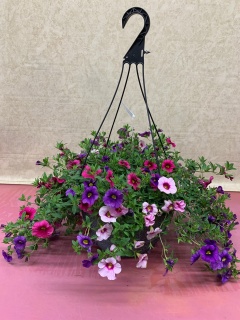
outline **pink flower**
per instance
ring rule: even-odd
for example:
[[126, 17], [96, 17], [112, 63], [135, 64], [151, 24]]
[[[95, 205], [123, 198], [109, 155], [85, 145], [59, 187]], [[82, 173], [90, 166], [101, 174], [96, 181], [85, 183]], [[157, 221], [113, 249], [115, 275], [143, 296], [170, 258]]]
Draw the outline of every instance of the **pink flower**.
[[170, 212], [170, 211], [174, 210], [174, 208], [173, 204], [171, 200], [164, 200], [164, 205], [161, 209], [166, 212]]
[[23, 217], [22, 216], [25, 212], [25, 220], [33, 220], [34, 217], [36, 212], [36, 209], [35, 209], [31, 207], [25, 207], [24, 209], [19, 212], [19, 217]]
[[134, 241], [134, 248], [137, 249], [143, 247], [145, 243], [145, 241]]
[[160, 177], [158, 181], [158, 189], [163, 192], [167, 194], [174, 194], [178, 191], [177, 190], [174, 180], [172, 178]]
[[167, 171], [168, 173], [172, 173], [175, 167], [175, 165], [173, 161], [168, 159], [167, 159], [162, 162], [162, 166], [161, 166], [163, 170]]
[[127, 208], [122, 205], [118, 208], [111, 208], [113, 209], [112, 211], [112, 215], [117, 216], [115, 217], [119, 217], [128, 213], [128, 208]]
[[104, 259], [101, 260], [98, 264], [99, 269], [98, 272], [102, 277], [107, 277], [109, 281], [110, 280], [115, 280], [116, 278], [116, 276], [115, 275], [120, 273], [121, 271], [121, 265], [117, 262], [115, 258], [111, 257], [110, 258]]
[[[112, 253], [113, 252], [116, 251], [114, 250], [118, 248], [113, 244], [112, 244], [109, 249]], [[116, 256], [116, 259], [118, 262], [121, 261], [121, 256]]]
[[136, 266], [138, 268], [145, 268], [147, 267], [148, 255], [146, 254], [137, 254], [139, 259], [139, 260]]
[[84, 203], [80, 202], [80, 204], [78, 206], [83, 212], [91, 214], [92, 213], [94, 212], [88, 208], [92, 207], [87, 203]]
[[132, 186], [134, 190], [137, 190], [140, 184], [141, 180], [135, 173], [131, 173], [127, 175], [127, 183]]
[[107, 180], [110, 184], [110, 187], [113, 188], [114, 186], [114, 182], [112, 181], [113, 177], [114, 179], [113, 172], [112, 170], [108, 170], [107, 173], [106, 178], [106, 182]]
[[141, 140], [139, 142], [139, 146], [142, 150], [145, 149], [146, 145], [145, 141]]
[[172, 142], [170, 138], [167, 138], [166, 140], [167, 144], [172, 145], [172, 147], [176, 147], [176, 144], [173, 142]]
[[155, 216], [152, 214], [147, 214], [149, 215], [145, 215], [144, 218], [145, 222], [145, 226], [148, 227], [154, 225], [155, 221]]
[[130, 169], [130, 165], [128, 161], [124, 160], [120, 160], [118, 163], [118, 164], [127, 168], [128, 169]]
[[96, 235], [98, 236], [97, 239], [98, 241], [107, 240], [111, 235], [113, 228], [111, 224], [108, 223], [106, 224], [96, 231]]
[[33, 224], [32, 229], [32, 235], [36, 237], [46, 239], [44, 238], [49, 238], [52, 234], [54, 230], [53, 226], [49, 224], [49, 222], [45, 220], [41, 220], [43, 221], [36, 222]]
[[157, 168], [157, 164], [149, 160], [145, 160], [144, 162], [144, 166], [148, 168], [152, 171], [152, 170], [156, 170]]
[[203, 187], [205, 190], [210, 183], [211, 183], [214, 178], [215, 177], [211, 176], [208, 181], [204, 180], [200, 179], [202, 180], [199, 180], [199, 182]]
[[68, 161], [68, 162], [66, 166], [67, 169], [71, 169], [75, 166], [77, 166], [78, 169], [80, 166], [80, 160], [72, 160]]
[[162, 230], [160, 228], [156, 228], [155, 231], [152, 227], [150, 231], [147, 231], [147, 239], [150, 240], [157, 236]]
[[100, 217], [103, 222], [116, 222], [117, 217], [113, 214], [115, 214], [115, 210], [113, 208], [106, 206], [104, 206], [100, 208], [99, 213]]
[[151, 204], [151, 205], [146, 202], [145, 202], [142, 204], [143, 208], [142, 212], [146, 214], [151, 214], [156, 215], [158, 211], [158, 209], [156, 205], [157, 204]]
[[181, 201], [176, 201], [173, 203], [174, 209], [175, 210], [180, 212], [184, 212], [185, 211], [186, 203], [185, 204], [184, 200], [179, 200]]
[[102, 174], [101, 173], [102, 171], [103, 170], [99, 169], [95, 172], [94, 173], [89, 165], [86, 165], [82, 173], [82, 175], [85, 179], [86, 178], [94, 179], [96, 175]]

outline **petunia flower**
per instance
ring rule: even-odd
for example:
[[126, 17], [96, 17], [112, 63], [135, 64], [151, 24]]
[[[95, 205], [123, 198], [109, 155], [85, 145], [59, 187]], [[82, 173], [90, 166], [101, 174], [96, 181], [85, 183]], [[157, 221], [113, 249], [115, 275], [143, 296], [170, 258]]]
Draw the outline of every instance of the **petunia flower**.
[[80, 162], [81, 164], [80, 160], [74, 159], [76, 160], [69, 160], [66, 166], [67, 169], [72, 169], [74, 167], [80, 168]]
[[175, 211], [182, 212], [186, 211], [185, 210], [186, 204], [184, 201], [184, 200], [176, 200], [178, 201], [174, 201], [173, 206]]
[[146, 131], [142, 133], [139, 133], [137, 134], [141, 137], [149, 137], [151, 133], [149, 132], [151, 131]]
[[134, 241], [134, 248], [137, 249], [138, 249], [144, 246], [145, 242], [146, 241]]
[[124, 160], [119, 160], [118, 164], [121, 166], [126, 167], [127, 169], [131, 169], [129, 168], [131, 167], [128, 161]]
[[36, 222], [35, 222], [32, 227], [32, 235], [38, 238], [43, 238], [41, 239], [49, 238], [52, 234], [54, 230], [53, 226], [49, 224], [49, 222], [45, 220], [40, 221]]
[[110, 188], [105, 194], [103, 198], [103, 200], [104, 204], [108, 206], [117, 209], [115, 208], [119, 208], [122, 204], [123, 200], [123, 193], [119, 190], [114, 188]]
[[156, 170], [157, 168], [157, 164], [149, 160], [145, 160], [144, 162], [144, 166], [148, 168], [149, 168], [150, 171]]
[[142, 151], [147, 147], [145, 141], [141, 140], [139, 142], [139, 147], [140, 147]]
[[225, 193], [222, 187], [223, 186], [218, 186], [216, 190], [216, 192], [220, 194], [224, 194]]
[[15, 249], [20, 250], [24, 250], [26, 245], [26, 242], [27, 240], [25, 236], [18, 236], [13, 239], [14, 246], [15, 244]]
[[19, 212], [19, 217], [22, 217], [23, 214], [25, 214], [25, 220], [33, 220], [34, 217], [36, 213], [36, 209], [31, 207], [25, 207], [24, 209]]
[[96, 187], [96, 180], [92, 179], [88, 180], [87, 180], [83, 182], [84, 186], [84, 188], [86, 188], [94, 186]]
[[12, 260], [12, 256], [7, 253], [3, 250], [2, 249], [2, 254], [4, 259], [8, 262], [11, 262]]
[[85, 179], [86, 178], [94, 179], [96, 175], [102, 174], [101, 173], [102, 171], [103, 170], [99, 169], [95, 172], [94, 173], [89, 165], [86, 165], [82, 173], [82, 175]]
[[172, 178], [160, 177], [158, 181], [158, 189], [163, 192], [167, 194], [174, 194], [178, 191], [177, 190], [174, 180]]
[[79, 209], [86, 213], [90, 214], [94, 212], [89, 208], [91, 207], [88, 203], [84, 203], [80, 202], [79, 206], [78, 204]]
[[77, 240], [80, 246], [87, 250], [89, 252], [91, 251], [91, 247], [93, 244], [93, 242], [90, 237], [82, 234], [80, 234], [77, 236]]
[[212, 175], [209, 179], [210, 180], [205, 180], [201, 179], [198, 181], [203, 187], [205, 190], [207, 188], [210, 183], [211, 185], [211, 183], [214, 178]]
[[119, 274], [121, 271], [121, 267], [120, 263], [117, 262], [115, 258], [111, 257], [110, 258], [104, 259], [101, 260], [98, 264], [99, 269], [98, 272], [100, 276], [109, 278], [107, 279], [110, 280], [115, 280], [116, 278], [116, 274]]
[[148, 259], [148, 255], [146, 254], [137, 254], [137, 255], [139, 259], [139, 260], [136, 266], [138, 268], [146, 268], [147, 266]]
[[83, 260], [82, 262], [82, 266], [86, 268], [87, 268], [91, 267], [98, 258], [98, 254], [94, 254], [89, 260]]
[[127, 183], [132, 186], [134, 190], [138, 190], [141, 180], [135, 173], [131, 172], [131, 173], [127, 175]]
[[176, 147], [176, 144], [173, 142], [172, 142], [170, 138], [166, 138], [166, 141], [168, 145], [172, 145], [172, 147]]
[[95, 203], [99, 196], [97, 188], [95, 186], [86, 188], [85, 189], [82, 195], [82, 203], [86, 203], [90, 205], [88, 206], [92, 206]]
[[[111, 252], [117, 251], [115, 250], [117, 249], [116, 245], [112, 244], [109, 249]], [[118, 262], [122, 261], [121, 260], [121, 256], [117, 256], [115, 257]]]
[[117, 217], [116, 217], [114, 209], [108, 206], [104, 206], [99, 209], [99, 215], [102, 221], [105, 222], [116, 222]]
[[161, 210], [165, 212], [169, 212], [173, 210], [174, 210], [173, 202], [170, 200], [164, 200], [164, 206], [160, 209], [163, 209]]
[[101, 161], [105, 163], [109, 161], [110, 159], [110, 157], [106, 155], [104, 155], [101, 160]]
[[114, 179], [113, 172], [112, 170], [108, 170], [106, 176], [106, 182], [107, 180], [110, 184], [110, 187], [113, 188], [114, 186], [114, 182], [112, 181], [113, 177]]
[[118, 208], [113, 209], [115, 208], [113, 208], [112, 213], [114, 216], [119, 217], [127, 214], [129, 210], [127, 209], [129, 208], [127, 208], [122, 205]]
[[162, 230], [158, 227], [155, 229], [151, 228], [150, 231], [147, 231], [147, 239], [150, 240], [154, 238], [160, 233], [161, 233]]
[[143, 209], [142, 212], [146, 214], [151, 214], [156, 215], [158, 213], [158, 209], [156, 205], [157, 204], [151, 204], [151, 205], [146, 202], [145, 201], [142, 205]]
[[97, 239], [98, 241], [107, 240], [111, 235], [113, 228], [111, 224], [107, 223], [96, 231], [96, 235], [98, 236]]
[[199, 251], [200, 255], [202, 259], [203, 260], [209, 263], [214, 263], [218, 261], [219, 261], [219, 254], [217, 246], [213, 244], [208, 244], [206, 245], [201, 247]]
[[70, 195], [75, 196], [76, 194], [76, 193], [73, 189], [69, 188], [71, 189], [66, 190], [65, 195], [68, 196]]
[[228, 252], [227, 250], [223, 250], [220, 254], [220, 258], [223, 265], [223, 268], [227, 268], [228, 264], [232, 261], [233, 258], [232, 257]]
[[196, 251], [191, 257], [190, 259], [191, 265], [197, 261], [200, 257], [200, 252], [198, 251]]
[[155, 222], [155, 215], [151, 214], [146, 215], [144, 217], [145, 225], [146, 227], [153, 226]]
[[156, 173], [157, 174], [152, 174], [150, 181], [150, 183], [151, 187], [155, 190], [157, 190], [158, 186], [158, 181], [160, 177], [160, 175]]
[[175, 165], [173, 161], [169, 159], [167, 159], [163, 161], [161, 166], [163, 170], [169, 172], [167, 173], [172, 173], [175, 167]]

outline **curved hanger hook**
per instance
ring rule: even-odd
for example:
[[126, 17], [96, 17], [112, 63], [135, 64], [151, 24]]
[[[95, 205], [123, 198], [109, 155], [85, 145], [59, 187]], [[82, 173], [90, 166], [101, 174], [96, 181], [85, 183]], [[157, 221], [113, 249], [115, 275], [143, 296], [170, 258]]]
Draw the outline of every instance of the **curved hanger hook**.
[[135, 63], [136, 65], [140, 63], [144, 65], [144, 54], [149, 52], [144, 51], [145, 37], [149, 30], [150, 26], [150, 19], [146, 11], [141, 8], [137, 7], [133, 7], [126, 11], [122, 18], [122, 27], [124, 28], [127, 22], [132, 15], [137, 14], [141, 15], [143, 17], [144, 21], [144, 26], [143, 28], [131, 46], [126, 54], [125, 54], [123, 63], [127, 63], [130, 64]]

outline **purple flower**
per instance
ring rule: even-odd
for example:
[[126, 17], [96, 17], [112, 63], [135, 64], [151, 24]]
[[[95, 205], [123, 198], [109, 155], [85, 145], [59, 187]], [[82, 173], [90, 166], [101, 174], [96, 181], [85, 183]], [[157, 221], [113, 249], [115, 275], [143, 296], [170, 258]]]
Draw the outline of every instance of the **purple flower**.
[[14, 238], [13, 241], [13, 242], [15, 246], [14, 248], [17, 250], [24, 250], [26, 245], [26, 241], [27, 241], [25, 236], [18, 236]]
[[123, 201], [123, 193], [120, 191], [114, 188], [110, 188], [105, 194], [103, 198], [103, 201], [105, 205], [110, 207], [115, 208], [115, 209], [120, 207]]
[[209, 214], [208, 219], [209, 223], [211, 223], [215, 222], [216, 218], [214, 216], [210, 215]]
[[90, 142], [92, 145], [99, 146], [99, 143], [97, 139], [94, 140], [90, 139]]
[[104, 166], [104, 169], [106, 172], [110, 169], [109, 166]]
[[109, 161], [110, 159], [110, 157], [105, 155], [105, 156], [102, 157], [101, 161], [105, 163]]
[[216, 192], [220, 194], [224, 194], [224, 190], [223, 190], [222, 186], [218, 186], [216, 190]]
[[223, 274], [219, 274], [218, 276], [221, 280], [222, 284], [226, 283], [230, 278], [232, 276], [232, 272], [230, 269], [228, 270], [224, 273]]
[[43, 163], [42, 162], [38, 160], [37, 162], [36, 160], [36, 165], [43, 165]]
[[18, 259], [22, 259], [24, 256], [24, 252], [23, 254], [24, 249], [22, 250], [15, 246], [14, 247], [14, 248], [17, 254], [18, 258]]
[[158, 185], [158, 181], [161, 176], [160, 175], [156, 173], [157, 174], [153, 174], [150, 180], [150, 184], [152, 187], [157, 189]]
[[12, 260], [12, 256], [8, 254], [3, 250], [2, 249], [2, 254], [4, 258], [7, 262], [11, 262]]
[[65, 194], [66, 196], [70, 195], [75, 196], [76, 194], [76, 192], [72, 189], [71, 188], [67, 190]]
[[5, 236], [6, 238], [11, 237], [12, 233], [13, 232], [9, 232], [5, 234]]
[[220, 252], [220, 258], [223, 265], [223, 268], [227, 268], [228, 264], [232, 261], [232, 257], [228, 252], [227, 250], [223, 250], [221, 254]]
[[162, 276], [166, 276], [166, 275], [170, 269], [171, 272], [172, 270], [172, 269], [175, 263], [174, 260], [170, 259], [166, 259], [168, 260], [165, 260], [166, 269], [164, 275]]
[[89, 236], [85, 236], [85, 235], [80, 234], [77, 236], [77, 240], [80, 246], [86, 249], [87, 249], [88, 253], [89, 252], [91, 251], [91, 247], [93, 243], [90, 237]]
[[87, 155], [87, 153], [82, 153], [78, 155], [78, 158], [82, 159], [86, 157]]
[[146, 131], [142, 133], [139, 133], [137, 134], [141, 137], [149, 137], [151, 133], [149, 132], [151, 131]]
[[93, 205], [98, 198], [99, 196], [97, 188], [94, 186], [86, 188], [85, 189], [82, 195], [82, 203], [86, 203], [90, 205], [91, 206]]
[[201, 249], [199, 251], [200, 255], [202, 259], [203, 260], [209, 263], [214, 263], [218, 261], [219, 261], [219, 255], [217, 246], [212, 244], [208, 244], [206, 245], [201, 247]]
[[96, 186], [96, 181], [92, 179], [88, 180], [83, 182], [84, 186], [84, 188], [93, 187], [91, 186]]
[[196, 252], [192, 255], [190, 259], [191, 263], [191, 265], [197, 261], [200, 257], [200, 254], [198, 250], [197, 252]]
[[5, 224], [1, 224], [0, 227], [0, 228], [4, 228], [6, 225]]
[[83, 260], [82, 263], [83, 267], [87, 268], [91, 267], [98, 258], [98, 254], [93, 255], [89, 260]]

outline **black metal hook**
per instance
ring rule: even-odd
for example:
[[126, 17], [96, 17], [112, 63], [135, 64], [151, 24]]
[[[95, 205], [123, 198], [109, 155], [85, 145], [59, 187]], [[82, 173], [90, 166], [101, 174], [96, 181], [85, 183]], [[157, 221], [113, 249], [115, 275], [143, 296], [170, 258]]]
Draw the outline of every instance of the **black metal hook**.
[[150, 19], [146, 11], [141, 8], [137, 7], [134, 7], [126, 11], [122, 18], [122, 27], [124, 28], [127, 22], [132, 15], [137, 14], [141, 15], [143, 17], [144, 21], [144, 26], [143, 28], [129, 49], [126, 54], [125, 54], [123, 63], [133, 64], [144, 64], [144, 54], [149, 53], [148, 51], [144, 51], [145, 39], [145, 37], [149, 30], [150, 26]]

